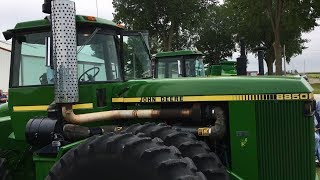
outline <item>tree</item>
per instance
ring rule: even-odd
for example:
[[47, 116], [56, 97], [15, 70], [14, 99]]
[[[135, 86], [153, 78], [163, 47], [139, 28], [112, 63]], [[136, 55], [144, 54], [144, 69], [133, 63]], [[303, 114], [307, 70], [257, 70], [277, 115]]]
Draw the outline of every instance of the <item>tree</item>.
[[[276, 62], [276, 74], [278, 75], [282, 74], [282, 45], [286, 44], [286, 49], [289, 54], [286, 53], [287, 60], [296, 55], [301, 53], [304, 48], [305, 40], [301, 38], [302, 33], [312, 30], [316, 25], [316, 18], [319, 17], [319, 2], [312, 0], [265, 0], [252, 1], [248, 0], [226, 0], [226, 6], [232, 11], [229, 11], [235, 23], [233, 30], [240, 32], [236, 35], [245, 37], [251, 49], [255, 46], [262, 45], [266, 46], [268, 50], [266, 54], [266, 60], [268, 67], [268, 73], [272, 74], [273, 70], [272, 69], [274, 61]], [[274, 52], [270, 52], [272, 48]]]
[[199, 38], [195, 46], [201, 51], [206, 54], [205, 59], [205, 63], [212, 64], [217, 64], [223, 59], [227, 57], [231, 57], [233, 52], [235, 49], [235, 42], [230, 29], [231, 25], [230, 18], [226, 15], [226, 6], [214, 6], [209, 8], [208, 14], [198, 32]]
[[[172, 50], [179, 49], [184, 45], [178, 41], [190, 41], [194, 31], [200, 24], [200, 20], [205, 16], [208, 7], [215, 5], [215, 0], [190, 0], [186, 1], [180, 0], [152, 0], [154, 1], [146, 0], [113, 0], [113, 5], [115, 9], [114, 20], [119, 23], [124, 23], [128, 29], [136, 29], [134, 30], [144, 29], [148, 30], [151, 38], [157, 44], [152, 44], [152, 46], [161, 44], [160, 50], [168, 51]], [[185, 36], [186, 33], [190, 36]], [[188, 44], [192, 46], [192, 43]]]

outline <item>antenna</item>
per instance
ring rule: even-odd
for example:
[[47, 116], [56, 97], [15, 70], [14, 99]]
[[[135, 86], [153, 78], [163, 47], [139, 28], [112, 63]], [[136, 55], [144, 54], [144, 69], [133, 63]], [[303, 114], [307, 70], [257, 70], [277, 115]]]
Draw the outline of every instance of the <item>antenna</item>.
[[96, 0], [96, 6], [97, 16], [98, 18], [98, 12], [99, 14], [98, 9], [98, 0]]

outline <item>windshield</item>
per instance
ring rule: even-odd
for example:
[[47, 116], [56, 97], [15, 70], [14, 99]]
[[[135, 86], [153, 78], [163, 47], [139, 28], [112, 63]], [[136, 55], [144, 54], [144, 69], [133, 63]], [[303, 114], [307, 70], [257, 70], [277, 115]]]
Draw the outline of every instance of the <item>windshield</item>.
[[178, 57], [165, 57], [159, 58], [157, 59], [156, 68], [156, 77], [159, 78], [167, 78], [188, 77], [201, 77], [205, 76], [203, 60], [201, 56], [180, 56]]
[[[78, 77], [80, 82], [99, 82], [120, 80], [118, 58], [115, 39], [115, 35], [99, 32], [93, 36], [87, 41], [92, 32], [91, 33], [85, 32], [79, 32], [77, 37], [78, 45], [78, 52], [77, 56], [78, 62]], [[11, 83], [13, 87], [53, 84], [53, 70], [49, 67], [46, 66], [45, 56], [46, 50], [45, 41], [45, 37], [51, 36], [49, 32], [36, 33], [19, 35], [15, 38], [15, 44], [13, 68], [14, 70], [12, 75]]]
[[143, 37], [139, 35], [140, 36], [136, 36], [133, 35], [129, 36], [123, 36], [123, 41], [124, 65], [125, 79], [127, 80], [134, 79], [151, 78], [151, 60], [149, 54], [147, 44], [148, 46], [148, 43], [144, 41]]
[[182, 74], [180, 67], [181, 61], [180, 57], [168, 57], [166, 58], [162, 58], [158, 59], [157, 68], [157, 78], [176, 78], [181, 76]]
[[200, 77], [205, 76], [203, 60], [202, 57], [194, 57], [192, 58], [187, 58], [185, 59], [186, 73], [186, 77]]

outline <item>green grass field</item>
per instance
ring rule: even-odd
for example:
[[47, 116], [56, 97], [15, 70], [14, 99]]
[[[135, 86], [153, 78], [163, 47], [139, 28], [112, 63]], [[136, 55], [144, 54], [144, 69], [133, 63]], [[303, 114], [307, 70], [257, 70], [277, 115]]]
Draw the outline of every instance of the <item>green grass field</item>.
[[317, 172], [319, 178], [320, 176], [320, 168], [318, 166], [316, 170]]
[[320, 73], [307, 73], [307, 76], [310, 78], [320, 78]]
[[311, 84], [311, 85], [314, 89], [314, 94], [320, 94], [320, 83], [315, 83], [317, 84]]

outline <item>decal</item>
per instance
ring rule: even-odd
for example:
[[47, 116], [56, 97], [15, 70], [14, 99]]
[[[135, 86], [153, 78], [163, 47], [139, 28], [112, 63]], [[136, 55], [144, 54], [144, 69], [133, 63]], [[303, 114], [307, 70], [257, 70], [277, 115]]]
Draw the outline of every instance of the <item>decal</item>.
[[198, 135], [201, 136], [209, 136], [211, 133], [211, 128], [198, 128]]
[[255, 101], [276, 100], [309, 100], [313, 99], [313, 93], [297, 93], [295, 94], [267, 94], [245, 95], [216, 95], [194, 96], [174, 96], [152, 97], [136, 97], [122, 98], [124, 97], [116, 98], [112, 98], [112, 102], [117, 103], [151, 103], [172, 102], [194, 102], [215, 101]]
[[304, 100], [311, 99], [310, 94], [306, 93], [301, 93], [303, 94], [277, 94], [277, 100]]
[[140, 98], [140, 102], [144, 103], [149, 102], [147, 103], [158, 102], [183, 102], [183, 96], [169, 96], [165, 97], [142, 97]]
[[240, 141], [240, 145], [242, 148], [246, 147], [248, 142], [248, 138], [241, 138]]

